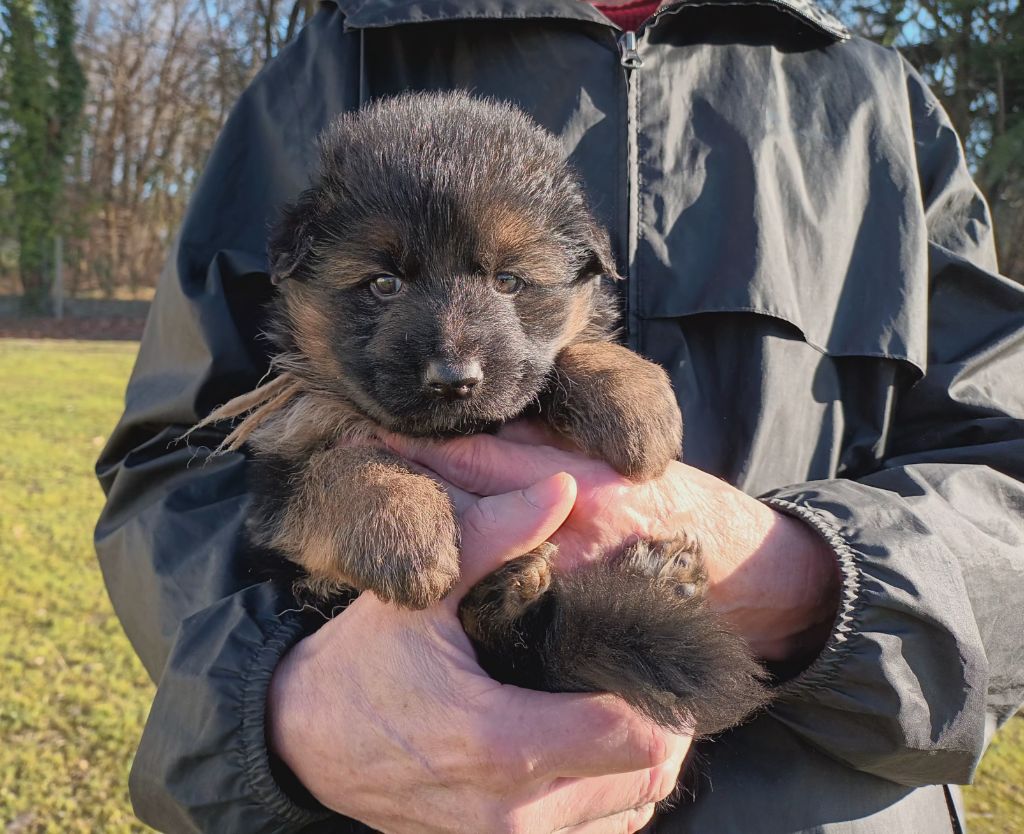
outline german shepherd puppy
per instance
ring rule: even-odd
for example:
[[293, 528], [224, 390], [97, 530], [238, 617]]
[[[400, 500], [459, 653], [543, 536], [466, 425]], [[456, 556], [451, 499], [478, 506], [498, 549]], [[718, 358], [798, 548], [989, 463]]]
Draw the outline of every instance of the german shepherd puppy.
[[[201, 424], [245, 415], [221, 448], [250, 445], [259, 473], [249, 529], [252, 542], [301, 568], [297, 591], [321, 600], [363, 589], [410, 609], [429, 606], [448, 594], [459, 575], [459, 531], [450, 501], [440, 486], [376, 443], [382, 431], [435, 438], [485, 431], [531, 412], [589, 454], [603, 459], [630, 480], [655, 478], [680, 454], [683, 422], [664, 370], [611, 341], [617, 305], [603, 277], [617, 277], [607, 234], [595, 221], [557, 140], [512, 106], [451, 94], [402, 94], [338, 118], [320, 138], [320, 170], [313, 184], [285, 209], [268, 245], [276, 294], [270, 332], [275, 348], [273, 380], [221, 407]], [[762, 672], [746, 645], [711, 613], [704, 602], [705, 575], [698, 549], [681, 532], [678, 541], [639, 541], [607, 563], [587, 565], [564, 577], [550, 570], [551, 544], [511, 562], [475, 587], [461, 603], [461, 618], [485, 670], [501, 681], [549, 691], [612, 691], [663, 725], [711, 733], [737, 723], [765, 702]]]

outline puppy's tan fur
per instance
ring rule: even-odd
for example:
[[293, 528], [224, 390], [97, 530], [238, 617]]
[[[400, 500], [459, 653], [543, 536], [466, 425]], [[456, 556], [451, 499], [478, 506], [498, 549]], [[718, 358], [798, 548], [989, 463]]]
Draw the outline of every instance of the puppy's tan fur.
[[638, 480], [650, 480], [662, 474], [668, 463], [681, 453], [682, 427], [667, 375], [662, 368], [644, 360], [621, 346], [605, 342], [584, 342], [569, 345], [561, 351], [555, 365], [552, 384], [542, 398], [542, 405], [551, 424], [590, 455], [603, 459], [627, 477]]

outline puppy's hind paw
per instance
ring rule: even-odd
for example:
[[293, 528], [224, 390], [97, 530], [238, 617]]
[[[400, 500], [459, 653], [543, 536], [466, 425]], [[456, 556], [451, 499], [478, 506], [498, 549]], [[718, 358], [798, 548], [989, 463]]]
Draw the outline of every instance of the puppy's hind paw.
[[515, 636], [523, 616], [549, 588], [552, 580], [551, 558], [557, 550], [551, 543], [545, 543], [529, 553], [510, 561], [475, 585], [460, 603], [459, 613], [465, 630], [471, 638], [482, 644], [496, 647], [501, 641]]
[[624, 549], [613, 561], [614, 568], [625, 575], [637, 575], [664, 585], [669, 585], [677, 596], [687, 598], [703, 595], [707, 585], [707, 573], [698, 542], [684, 534], [672, 539], [655, 541], [640, 540]]
[[546, 680], [544, 640], [551, 611], [551, 588], [554, 580], [550, 560], [555, 551], [554, 545], [546, 543], [531, 552], [509, 562], [474, 586], [460, 604], [459, 615], [465, 631], [472, 641], [481, 667], [496, 680], [526, 688], [550, 690]]

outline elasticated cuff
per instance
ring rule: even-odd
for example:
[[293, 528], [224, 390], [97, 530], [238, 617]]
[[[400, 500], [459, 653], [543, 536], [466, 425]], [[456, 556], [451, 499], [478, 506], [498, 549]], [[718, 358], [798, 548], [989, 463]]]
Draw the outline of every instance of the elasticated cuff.
[[325, 619], [314, 611], [294, 609], [294, 599], [282, 589], [269, 582], [251, 586], [183, 620], [163, 672], [128, 782], [137, 816], [156, 829], [169, 832], [202, 831], [243, 831], [249, 834], [294, 834], [328, 820], [332, 828], [346, 829], [346, 820], [323, 807], [297, 786], [276, 778], [266, 740], [266, 698], [274, 669], [289, 648], [322, 625]]
[[843, 479], [795, 485], [760, 497], [768, 506], [802, 520], [823, 537], [835, 554], [842, 578], [841, 598], [833, 629], [824, 649], [808, 668], [780, 685], [768, 714], [812, 745], [857, 769], [906, 786], [969, 781], [985, 743], [989, 666], [959, 557], [939, 532], [948, 521], [942, 514], [926, 514], [920, 502], [885, 488]]
[[318, 622], [304, 613], [286, 613], [267, 634], [265, 643], [253, 651], [245, 670], [241, 704], [240, 750], [245, 776], [250, 785], [254, 799], [265, 807], [268, 815], [280, 821], [282, 828], [299, 829], [328, 818], [333, 813], [318, 802], [293, 778], [280, 780], [283, 770], [272, 765], [266, 734], [266, 705], [271, 678], [279, 662], [291, 647], [322, 625], [322, 617]]
[[778, 687], [775, 694], [779, 699], [797, 697], [805, 693], [828, 686], [838, 674], [849, 647], [852, 636], [856, 633], [859, 610], [863, 605], [860, 593], [861, 573], [855, 552], [824, 517], [813, 509], [781, 498], [769, 497], [760, 500], [773, 509], [802, 521], [815, 530], [829, 546], [835, 556], [841, 577], [840, 600], [829, 638], [817, 658], [804, 670]]

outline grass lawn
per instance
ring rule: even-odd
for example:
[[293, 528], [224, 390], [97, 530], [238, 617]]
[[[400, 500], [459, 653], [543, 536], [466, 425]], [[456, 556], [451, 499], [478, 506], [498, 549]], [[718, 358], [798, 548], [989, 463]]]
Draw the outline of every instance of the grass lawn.
[[[79, 833], [114, 834], [149, 830], [132, 818], [125, 785], [131, 758], [154, 690], [131, 650], [110, 607], [92, 551], [91, 531], [102, 502], [91, 467], [119, 414], [124, 387], [136, 349], [131, 343], [0, 341], [0, 575], [0, 609], [3, 613], [0, 657], [0, 834]], [[997, 736], [984, 762], [976, 786], [965, 791], [972, 834], [1024, 833], [1024, 719], [1016, 718]]]
[[94, 461], [120, 413], [125, 384], [137, 346], [130, 342], [0, 342], [0, 563], [3, 634], [0, 643], [0, 825], [20, 834], [77, 832], [95, 834], [147, 831], [132, 815], [125, 786], [131, 757], [145, 719], [154, 689], [123, 634], [105, 592], [92, 548], [91, 533], [103, 499], [92, 472]]

